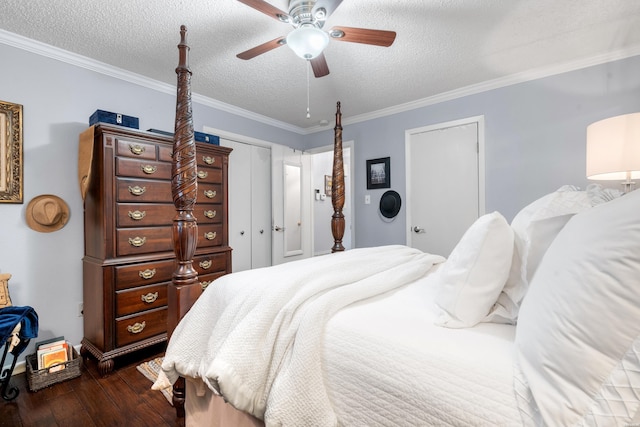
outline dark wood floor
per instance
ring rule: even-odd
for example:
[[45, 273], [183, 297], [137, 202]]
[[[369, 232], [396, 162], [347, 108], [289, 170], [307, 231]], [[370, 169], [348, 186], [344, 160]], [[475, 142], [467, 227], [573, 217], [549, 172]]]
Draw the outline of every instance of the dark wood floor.
[[98, 373], [96, 360], [92, 358], [84, 358], [82, 366], [81, 376], [34, 392], [29, 392], [26, 373], [13, 376], [11, 384], [20, 388], [20, 394], [14, 401], [6, 402], [0, 398], [0, 426], [80, 426], [84, 427], [97, 426], [184, 426], [184, 419], [176, 419], [174, 408], [170, 405], [161, 392], [150, 390], [151, 382], [136, 370], [136, 366], [143, 361], [162, 355], [163, 348], [158, 346], [115, 359], [115, 370], [108, 376], [103, 378]]

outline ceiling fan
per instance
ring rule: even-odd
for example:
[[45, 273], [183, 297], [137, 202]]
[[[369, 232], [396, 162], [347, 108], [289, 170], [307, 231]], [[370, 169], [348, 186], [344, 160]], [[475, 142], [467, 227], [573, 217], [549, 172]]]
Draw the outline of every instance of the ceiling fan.
[[290, 0], [288, 14], [263, 0], [237, 0], [281, 22], [291, 24], [295, 29], [286, 36], [279, 37], [238, 54], [238, 58], [248, 60], [286, 44], [300, 57], [310, 61], [315, 77], [319, 78], [330, 74], [323, 52], [330, 39], [341, 41], [367, 44], [388, 47], [395, 41], [396, 33], [392, 31], [347, 27], [333, 27], [327, 32], [322, 29], [326, 20], [342, 2], [342, 0]]

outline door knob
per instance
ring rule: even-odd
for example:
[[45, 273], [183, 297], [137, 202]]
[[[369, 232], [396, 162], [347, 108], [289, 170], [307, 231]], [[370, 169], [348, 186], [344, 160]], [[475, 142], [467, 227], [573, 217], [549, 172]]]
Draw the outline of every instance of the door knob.
[[265, 233], [264, 232], [264, 229], [262, 229], [258, 232], [261, 234]]
[[284, 228], [279, 226], [275, 226], [274, 229], [276, 231], [284, 231]]
[[418, 234], [424, 233], [426, 232], [425, 229], [418, 226], [414, 226], [413, 229], [414, 232]]
[[240, 235], [244, 235], [245, 233], [245, 231], [241, 231], [240, 234]]

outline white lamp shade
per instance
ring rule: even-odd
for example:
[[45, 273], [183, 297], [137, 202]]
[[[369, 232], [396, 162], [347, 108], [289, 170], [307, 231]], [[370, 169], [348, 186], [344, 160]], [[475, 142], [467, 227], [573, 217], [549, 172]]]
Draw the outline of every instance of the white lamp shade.
[[597, 180], [613, 180], [636, 179], [640, 179], [640, 113], [634, 113], [609, 118], [593, 123], [587, 127], [586, 169], [587, 178]]
[[309, 60], [314, 58], [321, 54], [328, 44], [329, 42], [329, 37], [327, 33], [316, 27], [310, 24], [303, 25], [289, 33], [286, 39], [287, 45], [301, 58]]

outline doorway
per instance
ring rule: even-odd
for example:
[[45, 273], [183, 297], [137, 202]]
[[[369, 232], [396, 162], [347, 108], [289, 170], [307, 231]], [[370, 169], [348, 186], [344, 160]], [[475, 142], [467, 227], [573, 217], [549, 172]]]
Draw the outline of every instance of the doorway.
[[405, 134], [405, 145], [407, 176], [407, 244], [423, 251], [448, 257], [464, 233], [475, 220], [484, 213], [484, 118], [480, 116], [415, 129], [407, 130]]

